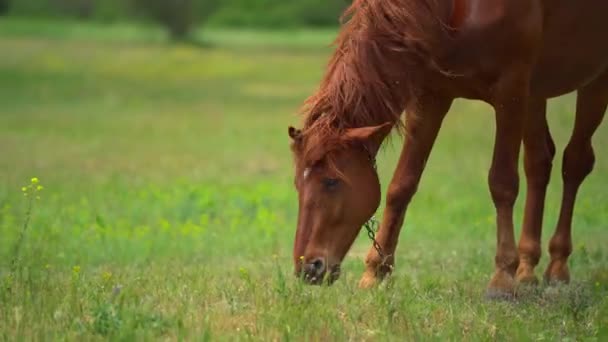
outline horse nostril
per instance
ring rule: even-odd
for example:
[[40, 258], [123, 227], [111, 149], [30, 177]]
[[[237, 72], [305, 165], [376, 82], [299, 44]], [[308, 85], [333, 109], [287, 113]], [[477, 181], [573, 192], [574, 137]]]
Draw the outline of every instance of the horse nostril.
[[307, 262], [304, 266], [303, 270], [304, 278], [308, 283], [313, 284], [320, 285], [323, 281], [326, 271], [326, 266], [324, 260], [321, 258], [316, 258]]
[[311, 263], [311, 265], [316, 272], [318, 274], [323, 272], [324, 270], [324, 263], [322, 259], [318, 258], [319, 259], [314, 259]]

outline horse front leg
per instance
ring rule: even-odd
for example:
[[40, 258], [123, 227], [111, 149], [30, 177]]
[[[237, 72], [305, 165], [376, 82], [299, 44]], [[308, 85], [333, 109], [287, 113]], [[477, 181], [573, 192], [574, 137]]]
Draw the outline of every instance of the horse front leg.
[[416, 108], [407, 108], [405, 125], [406, 129], [405, 142], [398, 164], [388, 189], [385, 208], [382, 223], [375, 239], [381, 248], [384, 258], [380, 256], [377, 250], [372, 246], [366, 257], [366, 269], [358, 285], [363, 288], [368, 288], [373, 286], [379, 281], [392, 272], [395, 261], [394, 255], [397, 245], [399, 234], [404, 220], [406, 209], [417, 189], [425, 165], [434, 143], [443, 120], [452, 103], [452, 98], [438, 96], [434, 94], [426, 94], [417, 101]]

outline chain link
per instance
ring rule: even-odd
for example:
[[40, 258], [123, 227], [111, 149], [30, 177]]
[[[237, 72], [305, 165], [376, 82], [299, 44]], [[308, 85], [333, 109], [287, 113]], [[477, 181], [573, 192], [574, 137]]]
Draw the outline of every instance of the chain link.
[[372, 242], [374, 248], [380, 256], [381, 262], [378, 266], [380, 267], [385, 265], [386, 262], [390, 255], [385, 255], [381, 247], [377, 241], [375, 237], [378, 227], [378, 220], [373, 215], [364, 225], [365, 229], [367, 230], [367, 234], [369, 238]]
[[[377, 219], [373, 216], [363, 225], [367, 231], [367, 235], [372, 242], [374, 248], [380, 256], [381, 262], [377, 267], [387, 266], [392, 271], [392, 265], [386, 265], [386, 262], [390, 255], [385, 255], [382, 248], [376, 240], [375, 235], [378, 229], [379, 224]], [[366, 145], [363, 145], [363, 148], [368, 155], [368, 158], [370, 161], [375, 172], [377, 169], [376, 159]]]

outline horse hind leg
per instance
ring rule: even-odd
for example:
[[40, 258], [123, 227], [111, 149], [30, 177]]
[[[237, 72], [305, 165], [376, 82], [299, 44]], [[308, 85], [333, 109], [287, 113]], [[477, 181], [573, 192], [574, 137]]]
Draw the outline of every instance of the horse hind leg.
[[563, 193], [560, 214], [555, 232], [549, 243], [549, 249], [551, 260], [544, 276], [547, 282], [569, 282], [570, 278], [567, 262], [568, 258], [572, 251], [571, 230], [572, 219], [576, 196], [579, 188], [586, 176], [590, 174], [594, 166], [595, 158], [592, 142], [592, 138], [596, 130], [602, 121], [608, 104], [608, 73], [585, 87], [578, 90], [575, 123], [571, 138], [564, 152], [562, 169], [563, 187]]
[[555, 146], [550, 133], [546, 118], [546, 99], [531, 99], [528, 108], [528, 114], [524, 126], [524, 166], [527, 183], [527, 189], [524, 216], [518, 250], [520, 262], [516, 274], [516, 282], [527, 284], [537, 284], [538, 280], [534, 273], [534, 269], [538, 263], [541, 255], [541, 237], [544, 207], [547, 187], [549, 182], [555, 150]]

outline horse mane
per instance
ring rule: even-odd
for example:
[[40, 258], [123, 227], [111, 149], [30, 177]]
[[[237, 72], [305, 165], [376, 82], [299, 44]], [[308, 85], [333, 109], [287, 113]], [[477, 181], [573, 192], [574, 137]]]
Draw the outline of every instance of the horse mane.
[[444, 43], [447, 36], [446, 26], [441, 22], [438, 4], [439, 0], [355, 0], [341, 17], [342, 29], [333, 44], [335, 47], [318, 90], [305, 101], [303, 111], [305, 115], [302, 134], [306, 141], [299, 156], [312, 163], [332, 150], [342, 147], [342, 141], [338, 138], [345, 129], [375, 125], [391, 122], [402, 132], [403, 124], [400, 119], [407, 101], [415, 99], [416, 86], [414, 86], [422, 68], [439, 69], [433, 58]]

